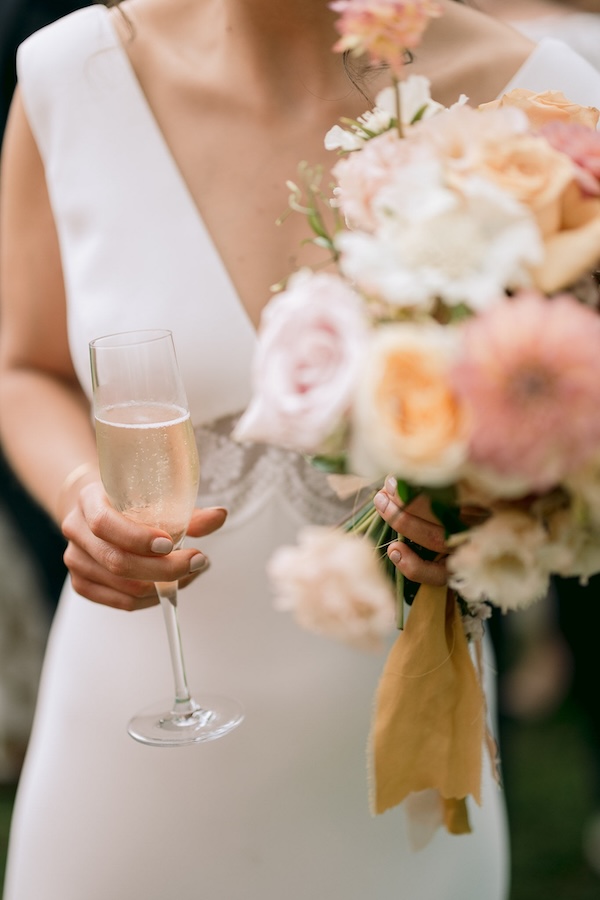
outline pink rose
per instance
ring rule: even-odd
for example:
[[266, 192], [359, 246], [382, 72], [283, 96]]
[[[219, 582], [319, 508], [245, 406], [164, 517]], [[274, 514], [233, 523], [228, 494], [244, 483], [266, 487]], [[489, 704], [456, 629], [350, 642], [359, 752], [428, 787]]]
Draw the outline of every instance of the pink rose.
[[540, 130], [540, 134], [557, 150], [567, 155], [575, 164], [578, 168], [578, 180], [584, 192], [594, 195], [600, 195], [600, 133], [578, 123], [550, 122]]
[[255, 357], [252, 401], [236, 427], [234, 437], [240, 441], [268, 442], [310, 454], [329, 451], [337, 433], [343, 432], [345, 418], [350, 405], [368, 332], [362, 299], [336, 275], [302, 270], [289, 280], [288, 287], [268, 304], [263, 313]]

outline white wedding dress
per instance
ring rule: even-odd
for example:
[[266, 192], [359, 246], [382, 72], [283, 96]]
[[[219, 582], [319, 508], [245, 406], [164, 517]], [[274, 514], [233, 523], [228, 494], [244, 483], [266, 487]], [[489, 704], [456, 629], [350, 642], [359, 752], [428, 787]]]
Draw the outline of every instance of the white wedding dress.
[[[227, 526], [200, 544], [212, 560], [211, 569], [181, 595], [180, 616], [190, 686], [237, 697], [246, 711], [245, 723], [222, 740], [177, 750], [147, 748], [131, 740], [124, 728], [136, 710], [170, 693], [172, 683], [164, 628], [159, 607], [129, 615], [82, 600], [66, 583], [49, 641], [33, 734], [18, 794], [11, 836], [5, 900], [434, 900], [505, 900], [508, 890], [508, 845], [503, 798], [485, 765], [483, 807], [470, 806], [474, 834], [454, 838], [439, 830], [424, 851], [410, 851], [402, 808], [373, 819], [369, 811], [366, 748], [373, 697], [383, 661], [300, 630], [288, 615], [273, 610], [264, 568], [274, 546], [292, 541], [300, 521], [334, 521], [341, 513], [316, 472], [288, 452], [242, 448], [229, 440], [232, 419], [249, 400], [249, 371], [256, 336], [155, 122], [104, 7], [92, 5], [30, 37], [19, 54], [20, 81], [27, 112], [43, 158], [62, 251], [67, 292], [70, 345], [81, 383], [89, 390], [87, 341], [108, 332], [147, 327], [172, 328], [196, 426], [203, 466], [200, 503], [230, 508]], [[522, 81], [535, 87], [563, 87], [582, 102], [600, 101], [600, 83], [577, 57], [557, 45], [537, 50], [525, 68]], [[557, 55], [565, 54], [571, 82], [564, 85]]]

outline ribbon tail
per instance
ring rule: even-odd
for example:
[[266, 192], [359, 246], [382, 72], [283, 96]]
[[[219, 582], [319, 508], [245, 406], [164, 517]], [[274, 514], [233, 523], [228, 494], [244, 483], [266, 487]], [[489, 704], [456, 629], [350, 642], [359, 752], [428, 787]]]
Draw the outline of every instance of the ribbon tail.
[[403, 801], [409, 794], [434, 789], [444, 801], [443, 820], [449, 831], [459, 834], [469, 830], [465, 798], [471, 796], [480, 804], [483, 744], [485, 725], [485, 699], [470, 654], [455, 596], [445, 588], [421, 585], [404, 630], [398, 637], [390, 652], [376, 693], [374, 718], [370, 737], [371, 757], [371, 802], [374, 813], [379, 814]]

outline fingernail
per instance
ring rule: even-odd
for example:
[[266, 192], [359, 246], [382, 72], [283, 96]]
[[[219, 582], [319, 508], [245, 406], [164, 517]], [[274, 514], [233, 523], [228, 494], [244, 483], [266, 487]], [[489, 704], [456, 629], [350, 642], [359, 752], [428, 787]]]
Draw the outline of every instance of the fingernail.
[[208, 558], [201, 553], [199, 553], [194, 556], [190, 559], [189, 569], [190, 573], [197, 572], [203, 570], [208, 564]]
[[155, 538], [151, 545], [152, 552], [159, 554], [166, 554], [170, 553], [173, 549], [173, 543], [170, 539], [163, 537]]
[[399, 550], [395, 549], [389, 553], [389, 557], [393, 564], [396, 565], [402, 560], [402, 556]]
[[228, 512], [227, 508], [220, 506], [216, 506], [214, 507], [208, 507], [204, 508], [205, 510], [206, 511], [219, 512], [227, 516]]
[[390, 494], [397, 494], [397, 482], [396, 478], [390, 475], [386, 478], [385, 483], [385, 490]]
[[373, 503], [376, 509], [380, 512], [384, 512], [388, 506], [389, 500], [388, 496], [384, 492], [380, 491], [375, 495]]

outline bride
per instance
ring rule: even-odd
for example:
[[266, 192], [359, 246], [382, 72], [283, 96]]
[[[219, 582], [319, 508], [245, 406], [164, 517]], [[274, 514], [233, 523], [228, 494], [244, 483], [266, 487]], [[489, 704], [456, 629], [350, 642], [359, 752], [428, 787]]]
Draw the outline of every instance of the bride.
[[[30, 37], [19, 53], [19, 82], [3, 150], [1, 234], [0, 426], [5, 450], [29, 490], [60, 524], [69, 542], [65, 558], [70, 571], [50, 637], [32, 739], [20, 784], [11, 835], [5, 900], [167, 900], [396, 899], [505, 900], [508, 889], [508, 850], [503, 801], [486, 768], [482, 808], [471, 809], [473, 834], [456, 838], [439, 831], [424, 851], [411, 852], [402, 807], [373, 820], [369, 813], [365, 753], [372, 699], [383, 661], [303, 632], [272, 606], [263, 569], [275, 546], [293, 540], [299, 522], [339, 519], [341, 510], [316, 473], [293, 455], [274, 449], [242, 448], [230, 440], [232, 425], [249, 400], [249, 374], [259, 316], [273, 285], [294, 268], [314, 261], [301, 216], [275, 228], [300, 160], [331, 167], [322, 137], [341, 116], [359, 116], [387, 80], [385, 73], [349, 69], [331, 50], [335, 37], [333, 14], [323, 0], [125, 0], [118, 10], [93, 4]], [[109, 507], [99, 480], [89, 410], [88, 341], [104, 333], [154, 327], [173, 330], [204, 467], [198, 508], [191, 522], [189, 547], [175, 551], [164, 532], [129, 522]], [[495, 97], [509, 83], [561, 89], [559, 63], [568, 64], [573, 100], [600, 104], [600, 83], [582, 61], [559, 45], [541, 49], [489, 18], [446, 0], [443, 17], [433, 22], [412, 65], [431, 79], [435, 98], [450, 104], [464, 91], [476, 103]], [[133, 712], [167, 691], [169, 672], [165, 638], [153, 582], [174, 580], [183, 587], [180, 611], [190, 685], [235, 696], [247, 711], [244, 725], [221, 741], [176, 751], [148, 749], [129, 739], [124, 726]], [[438, 527], [415, 514], [401, 513], [390, 498], [386, 517], [417, 543], [435, 547], [443, 539]], [[408, 578], [443, 584], [443, 563], [422, 562], [406, 547], [399, 565]]]

